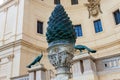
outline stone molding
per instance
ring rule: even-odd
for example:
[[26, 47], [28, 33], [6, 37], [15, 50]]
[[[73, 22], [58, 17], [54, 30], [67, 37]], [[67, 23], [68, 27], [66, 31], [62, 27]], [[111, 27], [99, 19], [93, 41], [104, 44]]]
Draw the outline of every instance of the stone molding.
[[97, 58], [93, 57], [95, 56], [87, 53], [83, 53], [82, 55], [78, 54], [74, 56], [72, 62], [73, 62], [86, 59], [99, 60], [110, 59], [108, 58], [116, 57], [120, 56], [120, 53], [106, 56], [101, 57]]
[[7, 61], [12, 61], [14, 57], [14, 54], [9, 54], [11, 55], [8, 55], [4, 57], [0, 58], [0, 63], [2, 59], [7, 58], [9, 60]]
[[75, 55], [77, 56], [73, 57], [72, 63], [73, 62], [86, 59], [90, 59], [94, 60], [95, 58], [91, 55], [87, 53], [82, 53], [84, 54]]
[[111, 47], [115, 46], [120, 44], [120, 39], [117, 40], [112, 42], [109, 42], [109, 43], [102, 45], [98, 46], [93, 49], [98, 50], [99, 50]]
[[39, 65], [35, 66], [29, 69], [28, 70], [29, 74], [31, 72], [33, 72], [41, 70], [45, 72], [47, 69], [46, 70], [42, 64]]
[[[80, 8], [84, 10], [86, 10], [86, 7], [83, 5], [75, 5], [77, 6], [67, 5], [69, 6], [64, 6], [64, 8], [68, 11], [78, 10], [76, 9], [80, 10], [78, 9]], [[46, 3], [43, 1], [34, 0], [30, 0], [34, 2], [35, 1], [35, 2], [40, 4], [42, 6], [48, 9], [49, 7], [49, 9], [53, 9], [55, 5], [54, 6], [54, 1], [53, 4]]]
[[10, 78], [12, 80], [19, 78], [25, 77], [30, 75], [29, 74], [25, 74], [25, 75], [18, 76]]
[[[8, 0], [5, 2], [1, 5], [0, 4], [0, 8], [4, 8], [0, 10], [0, 12], [3, 10], [6, 12], [10, 6], [11, 7], [13, 5], [17, 6], [19, 4], [19, 0]], [[9, 5], [9, 3], [13, 2], [11, 1], [15, 1], [13, 3]]]
[[12, 55], [7, 56], [8, 60], [11, 61], [13, 60], [14, 56], [14, 54], [10, 54]]
[[14, 47], [21, 46], [25, 46], [29, 48], [34, 49], [38, 51], [43, 50], [41, 51], [46, 51], [46, 49], [35, 45], [36, 44], [33, 44], [22, 39], [18, 40], [17, 40], [10, 43], [6, 44], [2, 46], [0, 46], [0, 52]]
[[[53, 5], [49, 5], [45, 3], [44, 4], [42, 0], [40, 1], [38, 0], [32, 0], [30, 1], [34, 1], [40, 4], [40, 5], [46, 7], [44, 8], [49, 8], [51, 9], [55, 6]], [[42, 1], [42, 4], [41, 2]]]
[[0, 4], [0, 8], [6, 5], [12, 1], [14, 0], [8, 0], [5, 2], [1, 5]]
[[120, 56], [120, 53], [116, 53], [116, 54], [105, 56], [97, 58], [93, 58], [96, 60], [101, 60], [108, 59], [113, 57], [117, 57]]

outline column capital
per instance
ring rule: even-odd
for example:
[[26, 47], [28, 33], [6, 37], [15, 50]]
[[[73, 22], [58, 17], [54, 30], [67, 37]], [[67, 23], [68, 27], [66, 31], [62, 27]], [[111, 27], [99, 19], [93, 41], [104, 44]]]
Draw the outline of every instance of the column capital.
[[15, 0], [15, 5], [16, 7], [19, 3], [19, 0]]
[[9, 61], [12, 61], [14, 57], [14, 54], [12, 54], [7, 57]]
[[4, 7], [4, 12], [7, 12], [8, 11], [8, 7], [6, 7], [5, 9]]

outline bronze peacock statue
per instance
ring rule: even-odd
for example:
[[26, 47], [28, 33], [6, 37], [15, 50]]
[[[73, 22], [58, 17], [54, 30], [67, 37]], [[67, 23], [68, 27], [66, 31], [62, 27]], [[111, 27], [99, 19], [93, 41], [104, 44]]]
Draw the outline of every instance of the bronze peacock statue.
[[41, 54], [35, 58], [32, 62], [33, 63], [30, 63], [27, 67], [27, 68], [31, 68], [31, 66], [37, 64], [35, 63], [40, 62], [41, 58], [42, 60], [43, 54]]
[[92, 53], [96, 53], [96, 50], [93, 50], [84, 45], [78, 45], [74, 46], [74, 48], [80, 50], [81, 53], [83, 50], [87, 50], [89, 54], [91, 52]]

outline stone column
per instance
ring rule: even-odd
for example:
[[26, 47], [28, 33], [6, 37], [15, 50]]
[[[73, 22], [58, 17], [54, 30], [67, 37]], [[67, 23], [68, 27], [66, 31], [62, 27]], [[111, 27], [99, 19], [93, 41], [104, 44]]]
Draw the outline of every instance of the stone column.
[[[73, 79], [76, 80], [78, 79], [83, 80], [98, 80], [98, 77], [96, 73], [96, 66], [93, 60], [94, 59], [91, 55], [87, 53], [83, 53], [83, 54], [75, 56], [73, 59], [73, 66], [75, 66], [77, 67], [73, 67]], [[80, 65], [78, 65], [79, 62]], [[80, 72], [78, 72], [79, 69]]]
[[43, 65], [37, 65], [39, 66], [35, 66], [31, 68], [30, 68], [28, 72], [29, 72], [29, 80], [46, 80], [46, 70]]
[[50, 63], [54, 66], [57, 71], [56, 77], [55, 80], [69, 80], [70, 76], [71, 72], [70, 74], [71, 62], [71, 61], [73, 57], [73, 52], [74, 50], [73, 45], [69, 44], [63, 45], [65, 44], [58, 44], [60, 45], [55, 45], [48, 48], [48, 57], [50, 61]]

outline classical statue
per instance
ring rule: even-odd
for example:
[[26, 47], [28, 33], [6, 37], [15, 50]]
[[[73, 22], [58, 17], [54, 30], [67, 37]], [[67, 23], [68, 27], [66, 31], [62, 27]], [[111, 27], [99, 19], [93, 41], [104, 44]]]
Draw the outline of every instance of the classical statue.
[[89, 54], [91, 52], [92, 53], [96, 53], [96, 50], [93, 50], [84, 45], [77, 45], [75, 46], [74, 47], [74, 48], [79, 50], [81, 53], [83, 50], [87, 50]]
[[89, 14], [89, 19], [91, 15], [92, 16], [95, 17], [100, 13], [98, 12], [102, 13], [102, 11], [100, 5], [100, 1], [102, 0], [88, 0], [89, 3], [83, 4], [87, 7]]
[[43, 54], [41, 54], [35, 58], [32, 62], [33, 63], [30, 63], [27, 67], [27, 68], [31, 68], [31, 66], [36, 64], [36, 63], [40, 62], [41, 58], [42, 60]]

